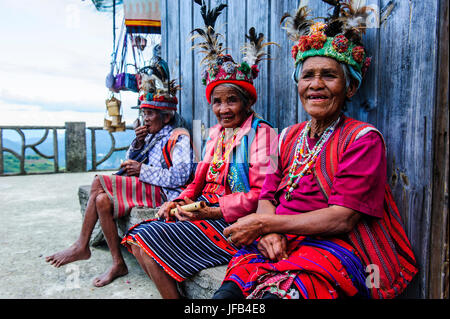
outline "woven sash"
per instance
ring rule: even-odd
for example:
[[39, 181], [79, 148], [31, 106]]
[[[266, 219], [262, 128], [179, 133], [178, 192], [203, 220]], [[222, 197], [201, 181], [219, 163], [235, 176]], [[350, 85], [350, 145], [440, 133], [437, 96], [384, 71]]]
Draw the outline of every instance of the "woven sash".
[[[402, 225], [402, 220], [388, 184], [385, 185], [384, 213], [382, 218], [375, 218], [368, 216], [363, 216], [353, 230], [347, 234], [348, 240], [357, 251], [364, 264], [370, 269], [379, 269], [379, 286], [373, 285], [370, 290], [373, 298], [380, 299], [396, 297], [404, 290], [417, 272], [416, 261], [409, 241]], [[313, 171], [320, 188], [326, 199], [330, 196], [335, 174], [338, 168], [340, 157], [356, 138], [363, 136], [367, 131], [374, 131], [383, 136], [372, 125], [345, 117], [343, 121], [338, 125], [335, 131], [325, 145], [315, 164]], [[293, 152], [300, 133], [306, 123], [292, 125], [286, 132], [280, 148], [283, 171], [283, 176], [287, 175], [293, 156]], [[279, 190], [286, 187], [287, 177], [280, 182]]]

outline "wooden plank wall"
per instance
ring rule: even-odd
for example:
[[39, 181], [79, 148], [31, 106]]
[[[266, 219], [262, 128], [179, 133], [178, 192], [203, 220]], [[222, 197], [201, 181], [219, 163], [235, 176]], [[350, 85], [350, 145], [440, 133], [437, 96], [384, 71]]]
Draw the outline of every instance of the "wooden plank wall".
[[[348, 105], [348, 115], [375, 125], [384, 135], [388, 151], [388, 177], [420, 267], [420, 273], [404, 295], [422, 298], [428, 297], [429, 282], [428, 275], [430, 255], [431, 211], [433, 164], [433, 135], [436, 88], [437, 54], [439, 30], [439, 0], [367, 0], [366, 3], [379, 7], [381, 25], [377, 28], [369, 29], [365, 38], [366, 46], [373, 58], [373, 63], [362, 87], [357, 95]], [[255, 84], [259, 97], [254, 109], [277, 127], [279, 132], [286, 126], [308, 119], [299, 102], [296, 88], [291, 79], [293, 64], [290, 51], [292, 45], [278, 23], [284, 13], [295, 9], [300, 1], [294, 0], [209, 0], [210, 5], [224, 3], [228, 5], [216, 23], [217, 30], [224, 35], [223, 42], [235, 59], [241, 61], [242, 56], [239, 49], [244, 42], [245, 34], [251, 26], [264, 33], [267, 41], [276, 41], [281, 47], [270, 47], [271, 60], [260, 64], [260, 75]], [[180, 113], [192, 126], [195, 120], [206, 128], [216, 124], [216, 119], [208, 107], [204, 94], [205, 89], [200, 80], [199, 60], [203, 57], [191, 50], [190, 31], [197, 27], [203, 27], [198, 5], [190, 0], [161, 0], [163, 53], [170, 65], [172, 78], [181, 79], [183, 90], [179, 93]], [[318, 0], [302, 1], [312, 7], [314, 16], [323, 16], [329, 13], [327, 5]], [[386, 19], [385, 12], [391, 12]]]

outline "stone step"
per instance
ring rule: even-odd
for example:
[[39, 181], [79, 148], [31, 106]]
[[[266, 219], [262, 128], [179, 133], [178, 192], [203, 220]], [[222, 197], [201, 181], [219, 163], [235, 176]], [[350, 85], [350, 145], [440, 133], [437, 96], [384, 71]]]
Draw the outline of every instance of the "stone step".
[[[226, 265], [210, 268], [201, 271], [193, 277], [188, 279], [182, 283], [182, 289], [189, 299], [209, 299], [220, 286], [225, 274], [226, 269]], [[123, 237], [129, 228], [145, 220], [152, 219], [156, 216], [158, 209], [156, 208], [135, 207], [131, 210], [130, 215], [117, 220], [118, 232], [120, 237]], [[90, 185], [83, 185], [79, 187], [78, 194], [82, 218], [84, 218], [86, 208], [89, 197]], [[106, 244], [99, 222], [97, 222], [90, 240], [90, 246], [97, 246]]]

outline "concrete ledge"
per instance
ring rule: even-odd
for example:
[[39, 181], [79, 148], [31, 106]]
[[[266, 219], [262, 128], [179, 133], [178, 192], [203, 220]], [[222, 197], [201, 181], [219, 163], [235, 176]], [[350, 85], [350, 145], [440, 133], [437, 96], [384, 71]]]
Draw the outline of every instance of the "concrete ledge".
[[210, 299], [218, 288], [219, 288], [226, 273], [227, 265], [219, 266], [203, 270], [191, 278], [186, 280], [183, 284], [186, 296], [190, 299]]
[[[220, 286], [226, 271], [226, 265], [210, 268], [203, 270], [191, 278], [182, 283], [182, 288], [187, 297], [191, 299], [208, 299], [212, 297], [214, 293]], [[154, 218], [158, 210], [153, 208], [136, 207], [131, 210], [130, 215], [120, 219], [117, 222], [119, 236], [123, 237], [129, 228], [145, 220]], [[89, 197], [90, 185], [84, 185], [79, 187], [78, 194], [82, 218], [84, 218], [86, 208]], [[97, 222], [90, 240], [90, 246], [97, 246], [106, 244], [99, 222]]]

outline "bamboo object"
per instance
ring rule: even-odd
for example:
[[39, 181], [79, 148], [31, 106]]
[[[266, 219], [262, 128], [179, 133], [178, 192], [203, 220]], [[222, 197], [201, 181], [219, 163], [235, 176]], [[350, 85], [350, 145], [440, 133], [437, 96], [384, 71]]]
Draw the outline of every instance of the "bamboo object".
[[[206, 207], [206, 203], [204, 201], [201, 201], [189, 204], [180, 207], [184, 210], [190, 212], [196, 211], [202, 208], [204, 208]], [[170, 216], [174, 216], [177, 211], [177, 208], [174, 208], [170, 210]]]

